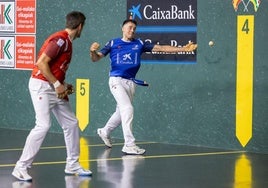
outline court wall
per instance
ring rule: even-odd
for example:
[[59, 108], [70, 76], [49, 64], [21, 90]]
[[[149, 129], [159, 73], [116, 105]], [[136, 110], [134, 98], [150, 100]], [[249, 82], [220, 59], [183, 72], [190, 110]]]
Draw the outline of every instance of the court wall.
[[[197, 42], [198, 46], [196, 64], [143, 64], [137, 76], [150, 83], [150, 87], [137, 87], [134, 103], [135, 111], [133, 131], [137, 140], [152, 141], [185, 145], [203, 146], [208, 147], [244, 150], [264, 153], [268, 153], [268, 99], [267, 95], [268, 89], [268, 67], [267, 63], [268, 55], [265, 44], [268, 35], [266, 31], [267, 28], [268, 2], [263, 0], [257, 12], [253, 11], [253, 5], [248, 6], [249, 12], [235, 12], [231, 1], [213, 0], [202, 1], [198, 0], [198, 8]], [[107, 57], [96, 63], [91, 62], [89, 56], [89, 47], [92, 42], [97, 41], [103, 46], [110, 39], [121, 36], [121, 23], [126, 17], [126, 1], [122, 0], [112, 1], [98, 0], [100, 1], [86, 0], [73, 1], [69, 0], [58, 0], [57, 2], [37, 1], [37, 32], [36, 37], [38, 50], [46, 37], [53, 32], [64, 28], [64, 18], [67, 12], [74, 10], [79, 10], [85, 13], [87, 21], [80, 39], [75, 40], [73, 44], [74, 48], [72, 61], [66, 81], [75, 84], [77, 78], [90, 79], [89, 91], [90, 99], [89, 125], [81, 134], [86, 135], [96, 135], [96, 129], [103, 126], [115, 109], [115, 102], [108, 88], [109, 57]], [[254, 15], [254, 48], [252, 123], [252, 137], [244, 148], [236, 137], [237, 75], [237, 18], [239, 14], [248, 15]], [[34, 126], [35, 116], [28, 89], [28, 82], [31, 71], [0, 69], [0, 89], [1, 93], [0, 104], [1, 109], [0, 118], [0, 126], [11, 129], [24, 129], [29, 130]], [[61, 129], [53, 117], [53, 123], [50, 132], [61, 132]], [[113, 137], [122, 138], [122, 131], [120, 128], [113, 133]], [[76, 100], [76, 95], [71, 95], [70, 100], [75, 112]], [[214, 46], [207, 45], [210, 40], [214, 40]]]

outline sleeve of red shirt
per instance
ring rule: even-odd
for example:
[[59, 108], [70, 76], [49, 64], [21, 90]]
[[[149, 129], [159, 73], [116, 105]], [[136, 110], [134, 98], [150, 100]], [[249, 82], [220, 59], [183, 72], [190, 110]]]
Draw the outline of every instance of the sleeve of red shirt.
[[61, 48], [62, 48], [64, 44], [64, 40], [60, 38], [56, 39], [54, 39], [49, 42], [45, 50], [44, 49], [44, 53], [52, 59], [56, 58], [58, 54], [61, 50]]

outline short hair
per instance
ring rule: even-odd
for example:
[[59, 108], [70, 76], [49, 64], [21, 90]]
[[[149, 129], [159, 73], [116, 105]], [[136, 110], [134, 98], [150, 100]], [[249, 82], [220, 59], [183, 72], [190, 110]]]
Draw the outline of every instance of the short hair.
[[82, 27], [85, 23], [86, 18], [85, 15], [81, 12], [77, 11], [73, 11], [69, 13], [66, 16], [66, 28], [71, 29], [76, 29], [81, 23], [82, 25]]
[[122, 27], [126, 24], [130, 22], [136, 25], [137, 27], [137, 22], [135, 20], [131, 19], [127, 19], [123, 22]]

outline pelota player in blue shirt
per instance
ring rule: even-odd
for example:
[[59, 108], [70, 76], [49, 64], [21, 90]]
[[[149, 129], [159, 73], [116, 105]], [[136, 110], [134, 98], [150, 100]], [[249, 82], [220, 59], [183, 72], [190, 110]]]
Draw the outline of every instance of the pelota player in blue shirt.
[[116, 110], [110, 118], [104, 127], [97, 130], [98, 134], [104, 142], [107, 147], [113, 147], [110, 139], [110, 135], [113, 130], [120, 125], [122, 125], [124, 140], [124, 145], [122, 149], [123, 154], [141, 155], [145, 153], [145, 149], [138, 147], [135, 143], [135, 138], [132, 132], [133, 116], [134, 109], [132, 103], [135, 90], [135, 84], [143, 85], [147, 85], [145, 82], [135, 79], [135, 77], [140, 67], [140, 62], [141, 54], [145, 52], [169, 52], [194, 51], [197, 47], [197, 45], [191, 42], [183, 47], [177, 47], [166, 45], [161, 45], [144, 42], [139, 39], [135, 39], [134, 37], [137, 24], [135, 20], [127, 19], [122, 23], [122, 29], [123, 37], [110, 40], [100, 51], [97, 51], [100, 46], [96, 41], [90, 46], [90, 56], [92, 61], [95, 62], [106, 56], [110, 52], [111, 69], [110, 72], [109, 84], [110, 90], [114, 97], [117, 103]]

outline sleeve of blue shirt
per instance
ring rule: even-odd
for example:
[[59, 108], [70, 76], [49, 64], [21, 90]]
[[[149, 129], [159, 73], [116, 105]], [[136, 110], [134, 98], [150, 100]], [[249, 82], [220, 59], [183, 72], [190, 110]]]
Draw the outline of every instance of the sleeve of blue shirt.
[[143, 48], [143, 52], [151, 52], [155, 44], [148, 42], [144, 42]]
[[110, 41], [106, 43], [104, 47], [99, 51], [105, 56], [109, 53], [110, 53], [112, 44], [113, 41], [111, 39]]

